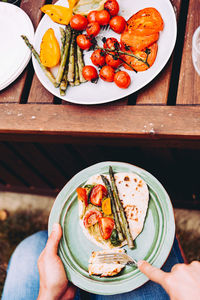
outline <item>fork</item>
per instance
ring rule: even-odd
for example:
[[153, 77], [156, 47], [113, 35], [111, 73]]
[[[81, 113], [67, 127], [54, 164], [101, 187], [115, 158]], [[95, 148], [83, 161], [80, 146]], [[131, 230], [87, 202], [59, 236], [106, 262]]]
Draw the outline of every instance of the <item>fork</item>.
[[125, 265], [132, 265], [137, 267], [137, 261], [125, 253], [119, 253], [111, 252], [106, 254], [100, 253], [98, 254], [95, 259], [95, 263], [101, 264], [104, 263], [110, 264], [113, 263], [117, 263], [115, 262]]
[[109, 29], [109, 24], [101, 26], [101, 28], [104, 32], [105, 31]]

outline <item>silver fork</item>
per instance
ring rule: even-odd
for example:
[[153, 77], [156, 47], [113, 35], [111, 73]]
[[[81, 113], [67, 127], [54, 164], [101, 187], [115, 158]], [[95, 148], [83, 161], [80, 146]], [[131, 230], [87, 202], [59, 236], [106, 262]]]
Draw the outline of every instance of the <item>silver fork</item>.
[[108, 253], [105, 254], [101, 253], [100, 253], [96, 256], [94, 264], [95, 263], [101, 264], [104, 263], [110, 264], [113, 263], [119, 263], [125, 265], [132, 265], [137, 267], [137, 261], [125, 253], [119, 253], [112, 252]]

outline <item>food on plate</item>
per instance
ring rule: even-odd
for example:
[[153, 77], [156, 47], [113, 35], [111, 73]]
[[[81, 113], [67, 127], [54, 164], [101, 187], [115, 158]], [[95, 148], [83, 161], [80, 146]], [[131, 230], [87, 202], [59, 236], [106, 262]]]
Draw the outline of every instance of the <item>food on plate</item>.
[[[98, 264], [100, 263], [96, 262], [96, 259], [99, 254], [106, 254], [110, 253], [110, 250], [102, 250], [100, 251], [92, 252], [92, 254], [89, 259], [89, 265], [88, 267], [89, 275], [99, 275], [102, 277], [113, 276], [118, 274], [124, 267], [125, 266], [116, 261], [112, 261], [114, 262], [112, 264], [104, 263]], [[122, 249], [113, 249], [112, 252], [117, 253], [124, 253], [126, 252]]]
[[128, 73], [124, 71], [119, 71], [117, 72], [116, 72], [114, 77], [114, 81], [117, 86], [121, 88], [128, 88], [128, 85], [129, 87], [131, 81], [130, 77]]
[[101, 11], [97, 11], [96, 16], [96, 18], [95, 16], [97, 22], [101, 25], [103, 26], [109, 24], [110, 19], [110, 15], [107, 10], [99, 10]]
[[85, 80], [93, 82], [97, 82], [95, 81], [98, 79], [98, 75], [97, 71], [93, 66], [87, 65], [88, 66], [84, 66], [82, 72], [82, 74]]
[[[134, 53], [137, 58], [130, 56], [126, 55], [122, 55], [122, 58], [124, 62], [123, 67], [129, 70], [130, 70], [133, 68], [138, 72], [147, 70], [148, 68], [152, 66], [155, 60], [157, 55], [158, 45], [157, 43], [153, 43], [152, 45], [147, 48], [146, 49], [134, 52]], [[131, 54], [132, 52], [130, 48], [127, 48], [127, 50], [124, 48], [123, 50], [127, 53]]]
[[106, 59], [105, 57], [106, 64], [110, 66], [115, 69], [116, 69], [122, 64], [122, 60], [121, 60], [119, 55], [117, 54], [114, 53], [116, 52], [108, 52], [110, 53], [106, 54]]
[[88, 16], [87, 14], [88, 23], [96, 22], [96, 15], [97, 11], [95, 10], [90, 12], [89, 12]]
[[162, 18], [160, 14], [156, 9], [152, 7], [148, 7], [143, 9], [139, 11], [131, 17], [129, 19], [127, 22], [127, 27], [128, 31], [133, 32], [134, 32], [134, 35], [141, 35], [148, 36], [163, 30], [164, 26], [164, 23]]
[[151, 35], [145, 36], [141, 36], [135, 35], [126, 31], [124, 31], [121, 36], [122, 47], [125, 45], [130, 47], [132, 48], [130, 48], [132, 52], [139, 51], [140, 51], [148, 47], [158, 40], [159, 38], [159, 34], [158, 32]]
[[[127, 72], [120, 70], [123, 67], [128, 70], [139, 72], [149, 69], [153, 64], [157, 56], [159, 33], [164, 29], [164, 23], [161, 15], [155, 8], [151, 7], [144, 8], [133, 15], [126, 21], [123, 16], [119, 15], [119, 3], [115, 0], [68, 0], [69, 7], [48, 4], [41, 6], [41, 11], [48, 15], [54, 22], [64, 25], [62, 28], [60, 25], [61, 41], [61, 47], [52, 28], [48, 29], [42, 38], [39, 55], [25, 36], [24, 40], [36, 58], [40, 66], [54, 86], [60, 90], [60, 95], [64, 97], [68, 86], [76, 86], [84, 82], [89, 81], [96, 84], [98, 78], [108, 82], [114, 82], [120, 88], [128, 88], [131, 80]], [[107, 38], [101, 37], [104, 46], [98, 46], [99, 36], [102, 26], [108, 26], [116, 33], [121, 34], [120, 38], [120, 42], [115, 38], [111, 36]], [[84, 68], [83, 50], [88, 51], [93, 50], [91, 57], [92, 63], [99, 68], [98, 70], [92, 66], [87, 66]], [[57, 76], [53, 77], [54, 70], [48, 69], [58, 66]]]
[[104, 9], [108, 11], [111, 17], [116, 16], [118, 14], [119, 10], [119, 5], [117, 1], [115, 0], [107, 0], [104, 5]]
[[96, 10], [98, 11], [103, 9], [104, 7], [104, 3], [107, 1], [105, 0], [79, 0], [77, 4], [74, 8], [73, 11], [75, 14], [81, 14], [87, 16], [91, 11]]
[[90, 23], [87, 25], [86, 31], [89, 36], [94, 37], [98, 35], [99, 33], [101, 28], [98, 22], [95, 21]]
[[74, 15], [73, 15], [70, 21], [70, 25], [72, 29], [76, 30], [81, 31], [85, 30], [88, 24], [88, 21], [86, 17], [82, 15], [78, 14]]
[[27, 46], [30, 50], [34, 56], [35, 58], [38, 62], [41, 68], [45, 74], [52, 83], [54, 86], [55, 84], [55, 78], [49, 69], [42, 64], [40, 60], [40, 57], [36, 50], [35, 50], [33, 46], [29, 41], [27, 37], [23, 35], [21, 35], [22, 38]]
[[[122, 58], [127, 62], [137, 71], [144, 71], [151, 67], [156, 59], [158, 47], [156, 43], [159, 38], [159, 32], [163, 30], [164, 24], [162, 17], [158, 11], [155, 8], [149, 7], [141, 10], [128, 19], [126, 27], [124, 31], [121, 35], [121, 42], [123, 50], [127, 51], [130, 55], [132, 53], [137, 57], [131, 58], [126, 55]], [[125, 68], [130, 69], [126, 64]], [[141, 59], [145, 60], [144, 64]]]
[[112, 18], [109, 23], [110, 27], [114, 32], [118, 33], [122, 33], [124, 31], [126, 24], [126, 23], [125, 19], [121, 16], [116, 16]]
[[109, 82], [113, 82], [114, 80], [115, 70], [110, 66], [106, 65], [102, 67], [99, 73], [100, 78], [105, 81]]
[[49, 28], [45, 33], [42, 39], [42, 41], [40, 47], [40, 60], [43, 65], [50, 68], [55, 66], [59, 63], [61, 54], [59, 44], [55, 36], [54, 30], [51, 28]]
[[92, 45], [91, 37], [87, 36], [89, 35], [83, 34], [81, 34], [77, 36], [76, 41], [78, 46], [83, 50], [89, 50]]
[[81, 228], [88, 239], [97, 245], [104, 249], [111, 249], [128, 244], [129, 248], [134, 248], [134, 240], [140, 233], [142, 231], [148, 206], [149, 196], [148, 188], [143, 179], [136, 174], [132, 173], [113, 173], [112, 166], [109, 169], [109, 175], [105, 174], [97, 174], [89, 178], [83, 187], [78, 187], [77, 190], [79, 213], [79, 219]]
[[71, 19], [72, 15], [72, 8], [68, 8], [63, 6], [50, 4], [46, 4], [40, 8], [42, 12], [48, 15], [54, 22], [65, 25], [68, 25]]
[[105, 55], [106, 55], [104, 51], [102, 49], [98, 49], [96, 50], [92, 53], [91, 58], [90, 56], [92, 62], [95, 66], [102, 67], [104, 64], [105, 66], [106, 61], [105, 60]]

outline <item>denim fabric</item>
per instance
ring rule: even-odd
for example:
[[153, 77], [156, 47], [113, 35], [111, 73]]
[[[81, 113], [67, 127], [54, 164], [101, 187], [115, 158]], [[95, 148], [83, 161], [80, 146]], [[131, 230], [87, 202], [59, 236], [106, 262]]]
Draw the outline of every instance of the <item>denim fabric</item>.
[[[39, 292], [39, 275], [37, 265], [37, 261], [40, 254], [46, 244], [48, 237], [47, 231], [41, 231], [27, 238], [18, 245], [13, 254], [9, 263], [8, 271], [3, 292], [2, 300], [36, 300]], [[141, 287], [131, 292], [112, 296], [108, 296], [96, 295], [84, 293], [84, 299], [99, 300], [128, 300], [132, 299], [137, 300], [159, 300], [170, 299], [161, 286], [153, 282], [149, 281]], [[171, 270], [172, 266], [177, 263], [182, 263], [183, 261], [176, 238], [172, 250], [165, 264], [162, 269], [167, 272]], [[75, 300], [80, 300], [81, 291], [78, 290]]]

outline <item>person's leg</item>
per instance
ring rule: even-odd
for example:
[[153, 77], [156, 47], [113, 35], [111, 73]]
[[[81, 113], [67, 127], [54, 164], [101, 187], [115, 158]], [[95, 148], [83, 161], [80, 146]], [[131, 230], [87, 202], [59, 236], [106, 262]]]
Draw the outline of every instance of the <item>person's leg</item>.
[[40, 254], [44, 248], [46, 244], [48, 237], [47, 231], [41, 231], [27, 238], [18, 245], [13, 254], [9, 263], [8, 271], [3, 291], [2, 300], [33, 300], [37, 299], [39, 290], [39, 274], [37, 266], [37, 262]]
[[[131, 292], [117, 295], [110, 296], [96, 295], [90, 295], [90, 299], [93, 300], [169, 300], [169, 297], [163, 288], [159, 285], [151, 281], [148, 281], [147, 283], [135, 290]], [[182, 263], [184, 262], [179, 248], [177, 240], [175, 239], [171, 252], [166, 262], [162, 268], [163, 271], [169, 272], [174, 265], [178, 263]]]

